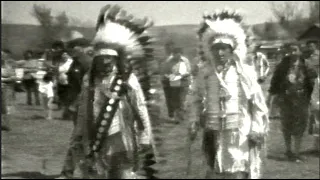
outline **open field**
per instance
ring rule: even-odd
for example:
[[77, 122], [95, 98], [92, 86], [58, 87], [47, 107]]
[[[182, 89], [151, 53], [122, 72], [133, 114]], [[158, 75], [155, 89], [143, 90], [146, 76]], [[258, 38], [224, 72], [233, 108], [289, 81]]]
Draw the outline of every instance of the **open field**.
[[[42, 178], [47, 179], [53, 178], [58, 176], [61, 170], [69, 139], [73, 126], [71, 121], [66, 121], [58, 120], [62, 112], [56, 111], [54, 115], [55, 119], [50, 121], [44, 119], [44, 113], [40, 107], [34, 106], [31, 107], [24, 104], [25, 100], [25, 93], [18, 93], [15, 111], [10, 123], [12, 128], [12, 132], [2, 132], [2, 151], [1, 155], [2, 161], [2, 178], [8, 178], [13, 179], [17, 178], [30, 179], [38, 179]], [[164, 178], [179, 178], [195, 178], [197, 179], [204, 178], [204, 162], [201, 155], [201, 135], [200, 133], [196, 141], [192, 146], [192, 172], [190, 176], [186, 177], [185, 173], [187, 161], [185, 150], [186, 146], [187, 130], [186, 132], [187, 122], [176, 125], [163, 123], [162, 127], [158, 127], [162, 132], [162, 138], [164, 142], [159, 151], [165, 155], [166, 162], [153, 166], [160, 171], [157, 177]], [[276, 120], [271, 121], [271, 129], [269, 145], [269, 153], [270, 157], [266, 160], [264, 178], [295, 179], [319, 179], [319, 157], [308, 153], [312, 146], [312, 136], [306, 135], [303, 146], [303, 150], [307, 160], [305, 163], [298, 164], [285, 161], [284, 156], [284, 145], [280, 129], [280, 123]], [[166, 116], [166, 110], [162, 110], [161, 118]]]

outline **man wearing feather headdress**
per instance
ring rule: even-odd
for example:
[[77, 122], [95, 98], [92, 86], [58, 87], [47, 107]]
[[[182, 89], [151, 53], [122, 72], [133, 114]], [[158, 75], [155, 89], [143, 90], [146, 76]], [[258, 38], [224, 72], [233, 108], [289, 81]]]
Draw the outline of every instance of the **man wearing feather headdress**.
[[191, 103], [195, 106], [193, 107], [190, 116], [192, 117], [190, 127], [191, 136], [195, 136], [199, 127], [204, 128], [203, 141], [203, 149], [207, 163], [207, 178], [222, 178], [250, 178], [252, 179], [261, 178], [261, 160], [260, 156], [263, 143], [268, 128], [267, 109], [260, 85], [257, 82], [254, 69], [244, 64], [247, 51], [245, 42], [246, 36], [241, 25], [242, 17], [236, 13], [225, 11], [217, 12], [212, 15], [204, 14], [204, 20], [198, 32], [200, 43], [200, 50], [199, 54], [203, 64], [194, 80], [190, 94]]
[[[151, 124], [146, 99], [150, 100], [155, 89], [145, 88], [143, 92], [139, 79], [142, 82], [143, 74], [147, 71], [152, 73], [152, 62], [153, 60], [152, 51], [149, 46], [151, 37], [147, 35], [145, 30], [151, 26], [152, 22], [147, 18], [143, 20], [134, 18], [117, 5], [112, 6], [108, 5], [103, 7], [98, 18], [97, 31], [92, 43], [94, 47], [94, 54], [91, 68], [84, 78], [77, 111], [77, 123], [73, 133], [73, 145], [75, 153], [83, 153], [78, 149], [84, 149], [86, 154], [87, 161], [78, 158], [77, 162], [82, 162], [83, 167], [90, 166], [96, 169], [100, 178], [130, 179], [136, 177], [136, 171], [138, 170], [139, 152], [152, 152], [153, 142], [153, 137], [151, 129]], [[146, 82], [150, 87], [154, 87], [151, 82]], [[84, 170], [84, 178], [88, 174]], [[134, 74], [139, 71], [142, 74]], [[150, 66], [144, 66], [149, 63]], [[92, 162], [88, 164], [86, 162]]]

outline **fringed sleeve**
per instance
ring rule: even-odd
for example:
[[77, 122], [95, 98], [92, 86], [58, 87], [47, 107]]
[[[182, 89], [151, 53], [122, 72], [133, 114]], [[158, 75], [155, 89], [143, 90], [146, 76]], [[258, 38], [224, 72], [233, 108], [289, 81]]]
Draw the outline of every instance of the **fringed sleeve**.
[[138, 116], [138, 120], [141, 121], [142, 126], [143, 124], [143, 129], [139, 129], [142, 131], [138, 133], [140, 137], [138, 137], [141, 144], [146, 144], [151, 145], [153, 141], [152, 138], [152, 134], [151, 123], [146, 104], [145, 98], [141, 87], [137, 78], [134, 74], [131, 74], [128, 81], [130, 88], [131, 86], [132, 91], [130, 99], [131, 99], [131, 103]]
[[261, 86], [257, 83], [256, 78], [257, 77], [251, 76], [250, 75], [250, 74], [254, 74], [254, 70], [249, 66], [243, 66], [243, 73], [240, 74], [240, 77], [242, 77], [242, 86], [244, 91], [248, 91], [246, 93], [247, 97], [251, 104], [251, 108], [248, 113], [251, 114], [251, 132], [259, 133], [262, 134], [266, 134], [269, 128], [268, 111], [268, 109], [266, 103]]

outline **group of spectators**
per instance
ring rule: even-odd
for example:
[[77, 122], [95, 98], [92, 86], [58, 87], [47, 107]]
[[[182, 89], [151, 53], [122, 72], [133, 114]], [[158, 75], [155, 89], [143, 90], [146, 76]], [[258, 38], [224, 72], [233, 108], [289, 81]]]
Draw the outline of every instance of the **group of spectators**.
[[[89, 41], [84, 42], [79, 35], [71, 38], [68, 43], [58, 40], [58, 41], [53, 42], [51, 50], [38, 51], [40, 52], [29, 50], [25, 51], [23, 60], [14, 60], [11, 51], [4, 49], [1, 52], [2, 86], [1, 90], [2, 102], [2, 130], [10, 130], [9, 124], [10, 114], [13, 114], [16, 92], [26, 92], [26, 105], [32, 106], [33, 105], [39, 106], [42, 104], [44, 109], [46, 110], [45, 118], [50, 120], [55, 106], [59, 109], [63, 109], [62, 115], [62, 119], [72, 119], [70, 109], [71, 103], [75, 98], [80, 90], [81, 83], [80, 80], [80, 76], [83, 76], [85, 70], [81, 58], [78, 63], [77, 58], [79, 54], [78, 51], [73, 50], [73, 46], [89, 46]], [[78, 42], [73, 42], [74, 38]], [[66, 46], [68, 44], [68, 49]]]

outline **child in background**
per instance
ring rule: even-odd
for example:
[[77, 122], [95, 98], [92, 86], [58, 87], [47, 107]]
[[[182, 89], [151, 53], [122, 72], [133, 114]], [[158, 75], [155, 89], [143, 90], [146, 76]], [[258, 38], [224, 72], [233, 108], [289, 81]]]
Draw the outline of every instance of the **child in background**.
[[43, 101], [44, 109], [47, 110], [47, 117], [46, 119], [50, 120], [52, 119], [53, 101], [54, 94], [53, 85], [53, 74], [49, 72], [47, 72], [44, 76], [42, 80], [42, 81], [39, 82], [39, 91], [41, 94]]

